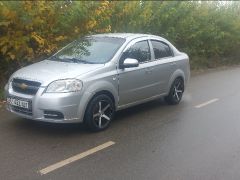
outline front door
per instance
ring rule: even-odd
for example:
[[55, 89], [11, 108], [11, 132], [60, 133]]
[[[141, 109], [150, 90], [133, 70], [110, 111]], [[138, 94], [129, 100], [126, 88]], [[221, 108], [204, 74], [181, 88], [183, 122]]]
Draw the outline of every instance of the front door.
[[151, 55], [148, 41], [146, 40], [142, 40], [144, 41], [139, 41], [134, 44], [131, 46], [125, 51], [120, 59], [120, 61], [122, 61], [127, 58], [131, 58], [136, 59], [139, 61], [139, 66], [130, 68], [120, 69], [118, 70], [119, 78], [119, 106], [129, 105], [138, 101], [148, 98], [152, 96], [152, 92], [151, 83], [149, 80], [149, 70], [148, 63], [145, 63], [151, 60]]

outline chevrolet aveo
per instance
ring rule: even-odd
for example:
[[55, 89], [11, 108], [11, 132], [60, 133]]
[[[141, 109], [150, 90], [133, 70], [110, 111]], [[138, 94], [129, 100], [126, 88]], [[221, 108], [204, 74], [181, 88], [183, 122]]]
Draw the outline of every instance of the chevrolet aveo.
[[178, 104], [181, 100], [184, 90], [189, 78], [190, 73], [189, 66], [189, 57], [184, 53], [179, 51], [168, 41], [162, 37], [145, 34], [114, 33], [112, 34], [100, 34], [83, 37], [74, 41], [50, 57], [45, 60], [25, 67], [15, 72], [10, 78], [5, 87], [5, 94], [7, 102], [7, 109], [11, 112], [25, 118], [41, 121], [60, 123], [84, 122], [90, 130], [97, 131], [106, 129], [110, 124], [116, 111], [145, 102], [162, 97], [170, 104]]

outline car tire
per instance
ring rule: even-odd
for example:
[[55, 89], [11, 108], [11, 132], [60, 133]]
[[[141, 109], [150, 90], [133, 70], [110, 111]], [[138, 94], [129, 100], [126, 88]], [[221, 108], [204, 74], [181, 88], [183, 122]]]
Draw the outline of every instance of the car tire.
[[181, 101], [184, 90], [184, 82], [182, 78], [176, 78], [172, 84], [168, 96], [165, 97], [165, 100], [168, 104], [173, 105], [179, 104], [180, 100]]
[[86, 110], [84, 119], [84, 123], [87, 127], [90, 130], [96, 132], [104, 130], [108, 128], [114, 116], [115, 112], [114, 104], [112, 99], [108, 96], [104, 94], [102, 94], [94, 97], [90, 102]]

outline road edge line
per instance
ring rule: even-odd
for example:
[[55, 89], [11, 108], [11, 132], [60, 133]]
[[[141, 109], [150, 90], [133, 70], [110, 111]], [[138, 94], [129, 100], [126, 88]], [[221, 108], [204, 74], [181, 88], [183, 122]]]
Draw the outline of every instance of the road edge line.
[[39, 173], [42, 175], [44, 175], [53, 171], [69, 164], [76, 161], [88, 156], [102, 150], [115, 144], [115, 142], [111, 141], [109, 141], [105, 143], [95, 147], [83, 152], [66, 159], [58, 162], [40, 170]]

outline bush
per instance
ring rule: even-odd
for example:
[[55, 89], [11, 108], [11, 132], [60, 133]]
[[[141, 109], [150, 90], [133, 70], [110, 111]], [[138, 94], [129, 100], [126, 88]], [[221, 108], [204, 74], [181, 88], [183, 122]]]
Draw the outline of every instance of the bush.
[[0, 1], [0, 57], [1, 63], [0, 67], [1, 83], [14, 71], [18, 68], [32, 62], [41, 60], [50, 55], [75, 38], [81, 36], [88, 34], [110, 32], [122, 32], [149, 33], [162, 36], [170, 40], [179, 49], [189, 54], [193, 68], [203, 67], [213, 67], [219, 64], [227, 63], [225, 59], [235, 57], [234, 63], [239, 62], [240, 35], [240, 2], [234, 1], [225, 2], [217, 1], [209, 2], [203, 1], [199, 2], [193, 1], [189, 2], [171, 1], [72, 1]]

